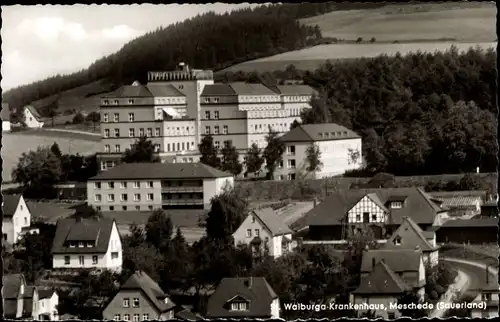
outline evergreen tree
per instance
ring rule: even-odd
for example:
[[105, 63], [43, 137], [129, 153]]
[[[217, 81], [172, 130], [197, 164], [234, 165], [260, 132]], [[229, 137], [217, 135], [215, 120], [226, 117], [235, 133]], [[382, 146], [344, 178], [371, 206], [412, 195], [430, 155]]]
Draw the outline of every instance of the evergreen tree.
[[226, 141], [222, 150], [222, 155], [221, 170], [231, 173], [236, 176], [240, 174], [243, 167], [239, 160], [239, 154], [234, 146], [233, 146], [231, 141]]
[[323, 165], [322, 161], [321, 160], [321, 152], [318, 146], [314, 144], [312, 144], [307, 148], [306, 153], [306, 157], [308, 164], [306, 170], [310, 172], [315, 172], [320, 171]]
[[173, 225], [170, 216], [167, 216], [162, 209], [156, 209], [150, 216], [145, 227], [146, 241], [161, 251], [168, 249], [171, 241], [173, 230]]
[[156, 163], [160, 162], [160, 158], [155, 151], [155, 147], [151, 140], [149, 140], [144, 136], [138, 139], [132, 146], [130, 149], [126, 149], [123, 155], [122, 161], [125, 163]]
[[218, 155], [218, 150], [215, 146], [213, 141], [213, 137], [210, 135], [205, 135], [202, 139], [199, 145], [198, 144], [198, 149], [201, 155], [200, 160], [201, 163], [205, 164], [214, 168], [221, 168], [221, 161]]
[[271, 127], [269, 127], [269, 133], [266, 137], [267, 146], [264, 150], [263, 155], [266, 161], [266, 167], [268, 171], [268, 176], [272, 179], [274, 179], [274, 173], [278, 163], [282, 161], [282, 156], [284, 152], [285, 148], [284, 143], [280, 140], [277, 132], [273, 131]]
[[247, 173], [252, 173], [256, 174], [257, 172], [261, 170], [264, 160], [262, 156], [261, 155], [261, 149], [259, 149], [256, 143], [253, 143], [249, 149], [248, 150], [245, 162], [246, 168]]
[[62, 153], [57, 142], [54, 142], [50, 149], [53, 154], [57, 157], [60, 158], [62, 157]]

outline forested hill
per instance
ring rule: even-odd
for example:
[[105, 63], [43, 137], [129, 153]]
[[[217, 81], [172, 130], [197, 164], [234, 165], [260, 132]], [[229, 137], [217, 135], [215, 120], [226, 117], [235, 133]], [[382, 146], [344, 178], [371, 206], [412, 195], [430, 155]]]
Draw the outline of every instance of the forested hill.
[[[14, 109], [44, 98], [99, 80], [104, 79], [115, 87], [136, 80], [144, 81], [148, 70], [161, 69], [174, 69], [180, 61], [197, 68], [207, 68], [218, 70], [245, 61], [298, 49], [314, 44], [322, 36], [318, 27], [303, 26], [298, 23], [298, 19], [322, 14], [337, 9], [344, 10], [359, 7], [360, 4], [328, 3], [308, 3], [261, 6], [253, 9], [244, 9], [221, 15], [209, 13], [150, 32], [129, 42], [116, 53], [98, 60], [87, 69], [69, 75], [52, 77], [44, 80], [10, 90], [3, 94], [3, 101], [9, 103], [10, 108]], [[374, 8], [382, 4], [372, 4]]]

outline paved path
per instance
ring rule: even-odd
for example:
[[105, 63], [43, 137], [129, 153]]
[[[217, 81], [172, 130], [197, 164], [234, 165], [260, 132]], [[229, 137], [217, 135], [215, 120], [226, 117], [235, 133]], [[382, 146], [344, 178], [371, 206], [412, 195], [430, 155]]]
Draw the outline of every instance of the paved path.
[[[451, 303], [463, 292], [469, 288], [470, 282], [469, 276], [461, 270], [457, 270], [458, 274], [453, 284], [450, 285], [447, 291], [443, 294], [439, 300], [441, 302]], [[436, 306], [433, 312], [428, 316], [431, 318], [441, 318], [446, 314], [447, 310]]]

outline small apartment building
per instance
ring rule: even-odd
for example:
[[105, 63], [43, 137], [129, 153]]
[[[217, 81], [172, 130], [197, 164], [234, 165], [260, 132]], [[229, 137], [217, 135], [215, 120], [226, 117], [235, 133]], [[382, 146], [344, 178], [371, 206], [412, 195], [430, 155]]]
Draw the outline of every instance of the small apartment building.
[[[358, 169], [362, 167], [362, 140], [360, 136], [354, 132], [342, 126], [332, 123], [326, 124], [313, 124], [301, 125], [291, 130], [281, 137], [281, 141], [285, 144], [285, 152], [281, 163], [276, 170], [274, 175], [276, 179], [283, 180], [293, 180], [302, 175], [312, 176], [315, 178], [320, 178], [340, 175], [349, 170]], [[320, 152], [320, 159], [322, 163], [321, 170], [314, 172], [306, 171], [309, 164], [307, 157], [307, 150], [314, 145]]]
[[24, 107], [24, 115], [26, 127], [31, 128], [42, 128], [44, 124], [43, 120], [39, 113], [38, 112], [33, 106], [29, 105]]
[[251, 246], [254, 253], [267, 254], [276, 258], [280, 256], [285, 255], [292, 250], [292, 231], [276, 213], [272, 208], [262, 208], [264, 209], [253, 210], [249, 213], [240, 226], [233, 234], [235, 245], [244, 244]]
[[176, 306], [158, 284], [145, 273], [141, 271], [137, 271], [121, 286], [119, 291], [106, 307], [103, 312], [103, 319], [110, 321], [139, 321], [158, 320], [162, 321], [174, 319], [174, 310]]
[[113, 219], [96, 218], [94, 219], [82, 219], [69, 218], [58, 220], [57, 226], [52, 248], [53, 264], [53, 268], [58, 268], [73, 269], [77, 268], [94, 269], [108, 269], [117, 271], [121, 271], [122, 263], [123, 259], [122, 254], [122, 245], [121, 238], [116, 223]]
[[22, 195], [20, 194], [16, 194], [14, 195], [3, 195], [3, 214], [2, 235], [3, 241], [8, 244], [12, 245], [19, 241], [22, 236], [27, 233], [38, 233], [38, 229], [34, 228], [31, 228], [31, 213]]
[[57, 307], [59, 304], [59, 297], [57, 293], [53, 289], [45, 288], [38, 288], [38, 320], [59, 320]]
[[[494, 318], [499, 316], [499, 295], [500, 289], [499, 287], [497, 273], [493, 277], [487, 266], [485, 272], [485, 280], [477, 291], [479, 292], [472, 303], [474, 307], [470, 310], [471, 318]], [[484, 308], [478, 307], [478, 303], [483, 303], [487, 306]]]
[[131, 163], [129, 164], [121, 164], [110, 170], [103, 172], [92, 178], [87, 182], [87, 203], [100, 211], [151, 211], [155, 209], [192, 208], [209, 209], [211, 198], [221, 193], [227, 188], [232, 188], [234, 184], [234, 177], [230, 174], [210, 167], [201, 163]]

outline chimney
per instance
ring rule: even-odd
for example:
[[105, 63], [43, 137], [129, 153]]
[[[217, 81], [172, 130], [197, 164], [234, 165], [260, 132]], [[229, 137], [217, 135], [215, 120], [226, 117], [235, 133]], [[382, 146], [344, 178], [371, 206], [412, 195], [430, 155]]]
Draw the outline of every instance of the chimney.
[[164, 300], [164, 303], [167, 304], [169, 303], [169, 300], [167, 296]]

